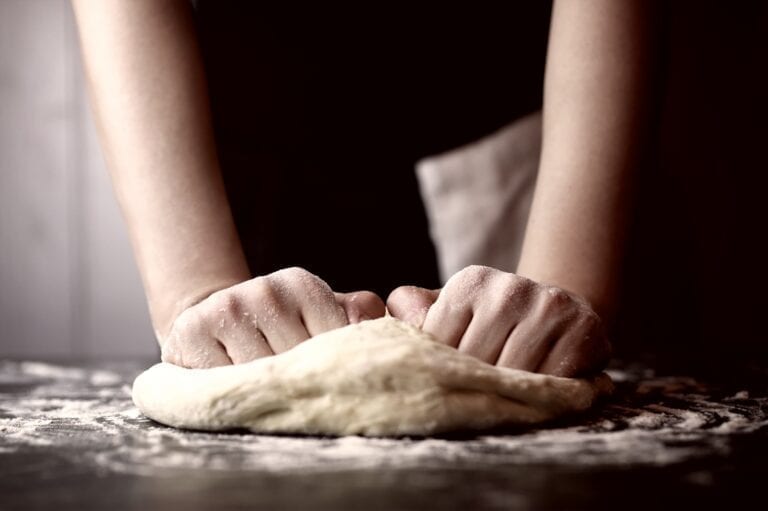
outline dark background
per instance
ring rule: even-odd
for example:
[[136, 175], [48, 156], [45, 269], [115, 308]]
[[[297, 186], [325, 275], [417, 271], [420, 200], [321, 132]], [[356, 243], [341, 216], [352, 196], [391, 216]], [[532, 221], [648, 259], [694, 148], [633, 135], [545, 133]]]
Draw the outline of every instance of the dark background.
[[766, 361], [766, 242], [768, 163], [766, 152], [768, 108], [768, 2], [677, 1], [664, 4], [657, 24], [653, 106], [647, 151], [648, 159], [638, 173], [638, 191], [626, 265], [619, 348], [649, 348], [683, 364], [690, 361], [716, 370], [719, 365], [751, 355], [758, 364]]

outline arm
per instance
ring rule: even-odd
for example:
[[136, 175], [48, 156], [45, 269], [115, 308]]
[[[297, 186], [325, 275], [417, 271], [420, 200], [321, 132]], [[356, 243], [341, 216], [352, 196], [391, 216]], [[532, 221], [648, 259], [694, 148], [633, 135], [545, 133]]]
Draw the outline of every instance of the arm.
[[506, 273], [492, 268], [471, 266], [453, 275], [439, 292], [409, 287], [397, 288], [386, 302], [392, 314], [417, 324], [444, 342], [488, 362], [510, 367], [571, 377], [603, 369], [611, 352], [599, 315], [610, 319], [621, 254], [621, 242], [630, 178], [639, 130], [643, 85], [647, 3], [643, 0], [560, 0], [554, 5], [545, 79], [543, 151], [535, 194], [517, 274]]
[[538, 180], [517, 273], [529, 278], [561, 287], [584, 297], [604, 319], [609, 319], [612, 313], [621, 256], [622, 240], [631, 179], [630, 174], [635, 161], [644, 91], [647, 36], [647, 11], [649, 3], [641, 0], [614, 0], [559, 1], [554, 5], [545, 80], [543, 148]]
[[154, 327], [160, 341], [167, 335], [175, 318], [186, 308], [214, 291], [244, 280], [250, 276], [231, 215], [215, 153], [201, 59], [195, 40], [189, 3], [184, 0], [73, 0], [95, 117], [116, 194], [127, 223], [136, 258], [143, 280]]
[[286, 350], [311, 336], [363, 318], [383, 315], [384, 303], [372, 293], [335, 293], [319, 278], [301, 269], [288, 269], [251, 279], [229, 206], [215, 150], [206, 85], [188, 0], [72, 0], [75, 12], [97, 125], [116, 194], [127, 223], [164, 361], [191, 367], [205, 367], [243, 362]]

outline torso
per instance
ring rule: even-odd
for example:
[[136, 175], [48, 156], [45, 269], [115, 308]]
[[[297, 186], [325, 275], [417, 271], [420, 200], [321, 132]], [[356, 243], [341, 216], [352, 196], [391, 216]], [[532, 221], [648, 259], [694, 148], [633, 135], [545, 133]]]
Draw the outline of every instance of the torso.
[[232, 3], [197, 0], [196, 15], [208, 76], [219, 153], [235, 218], [254, 274], [263, 274], [292, 264], [305, 267], [328, 281], [337, 290], [365, 288], [384, 294], [401, 283], [435, 287], [439, 286], [435, 258], [413, 168], [417, 159], [468, 143], [540, 107], [549, 7], [546, 2], [517, 2], [513, 7], [451, 10], [443, 4], [438, 11], [420, 7], [394, 11], [385, 4], [378, 10], [368, 4], [357, 12], [316, 7], [305, 10], [265, 7], [260, 3]]

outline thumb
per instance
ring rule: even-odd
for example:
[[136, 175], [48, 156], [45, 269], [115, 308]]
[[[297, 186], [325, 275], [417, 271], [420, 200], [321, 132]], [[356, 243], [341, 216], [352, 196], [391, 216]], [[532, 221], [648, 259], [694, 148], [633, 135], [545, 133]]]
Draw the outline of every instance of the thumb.
[[337, 303], [342, 306], [347, 316], [349, 323], [357, 323], [369, 319], [374, 319], [384, 316], [386, 308], [384, 303], [380, 297], [373, 292], [365, 291], [357, 291], [359, 292], [341, 293], [335, 293]]
[[422, 327], [428, 311], [431, 306], [436, 300], [441, 290], [430, 290], [414, 286], [401, 286], [390, 293], [386, 304], [389, 311], [394, 317], [410, 323], [418, 328]]

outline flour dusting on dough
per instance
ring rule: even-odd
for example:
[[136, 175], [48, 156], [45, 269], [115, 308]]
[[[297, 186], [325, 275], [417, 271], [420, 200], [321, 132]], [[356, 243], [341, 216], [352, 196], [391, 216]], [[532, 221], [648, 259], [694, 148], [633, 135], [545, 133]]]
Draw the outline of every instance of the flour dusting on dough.
[[610, 391], [611, 383], [607, 374], [588, 380], [561, 378], [493, 366], [437, 342], [426, 333], [392, 317], [363, 322], [319, 335], [284, 353], [245, 364], [207, 369], [186, 369], [168, 364], [158, 364], [136, 378], [133, 390], [134, 402], [144, 414], [164, 424], [182, 428], [206, 430], [248, 429], [255, 432], [382, 436], [425, 435], [462, 430], [485, 430], [501, 426], [536, 424], [589, 408], [600, 395]]

